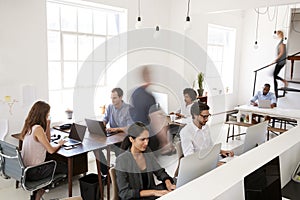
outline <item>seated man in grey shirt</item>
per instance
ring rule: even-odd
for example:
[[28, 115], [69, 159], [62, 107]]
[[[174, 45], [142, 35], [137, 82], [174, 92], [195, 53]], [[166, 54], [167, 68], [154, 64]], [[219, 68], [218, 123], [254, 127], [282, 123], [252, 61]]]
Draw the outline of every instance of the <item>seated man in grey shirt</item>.
[[[123, 132], [127, 131], [127, 127], [133, 124], [129, 111], [130, 105], [125, 103], [122, 99], [123, 95], [123, 90], [120, 88], [113, 88], [111, 92], [111, 96], [112, 104], [111, 104], [107, 107], [103, 121], [105, 125], [105, 126], [109, 124], [109, 128], [107, 128], [108, 133], [109, 132]], [[103, 175], [107, 175], [107, 161], [102, 151], [99, 151], [99, 157], [101, 165], [101, 171]], [[117, 156], [121, 153], [120, 144], [116, 144], [114, 145], [112, 150], [115, 152], [116, 156]]]
[[129, 125], [133, 124], [129, 111], [130, 105], [126, 103], [122, 100], [123, 96], [123, 92], [121, 88], [114, 88], [111, 92], [111, 96], [112, 104], [109, 105], [105, 113], [105, 115], [103, 121], [105, 125], [109, 124], [109, 128], [107, 128], [107, 131], [112, 132], [117, 132], [126, 131], [126, 129]]

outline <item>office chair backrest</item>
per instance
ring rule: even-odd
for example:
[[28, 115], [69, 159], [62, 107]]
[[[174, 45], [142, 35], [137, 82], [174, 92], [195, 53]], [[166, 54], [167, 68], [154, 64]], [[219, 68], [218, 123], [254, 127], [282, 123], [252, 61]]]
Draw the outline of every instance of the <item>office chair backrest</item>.
[[8, 120], [6, 119], [0, 119], [0, 140], [4, 140], [6, 135], [8, 132]]
[[244, 153], [265, 142], [266, 134], [268, 125], [268, 121], [265, 121], [258, 124], [256, 124], [247, 128], [245, 137], [244, 144], [243, 153]]
[[183, 157], [180, 161], [179, 171], [176, 186], [177, 188], [195, 179], [208, 172], [216, 167], [217, 167], [218, 160], [221, 147], [221, 143], [214, 145], [210, 150], [203, 155], [201, 155], [201, 152], [196, 152], [190, 155]]
[[117, 183], [116, 181], [116, 177], [115, 168], [113, 167], [112, 166], [109, 170], [109, 172], [112, 184], [113, 191], [112, 200], [119, 200], [118, 189]]
[[20, 151], [19, 153], [18, 147], [15, 146], [3, 141], [0, 141], [0, 150], [1, 164], [1, 168], [2, 174], [6, 176], [6, 177], [10, 177], [18, 181], [21, 181], [23, 177], [23, 172], [25, 168], [25, 167], [21, 158]]
[[181, 143], [181, 141], [179, 141], [175, 143], [175, 147], [177, 152], [178, 163], [177, 168], [174, 174], [174, 177], [177, 177], [178, 175], [178, 174], [180, 163], [181, 158], [182, 158], [184, 157], [182, 148]]
[[[4, 176], [8, 178], [12, 178], [20, 182], [21, 183], [23, 188], [28, 191], [35, 191], [44, 187], [48, 185], [52, 182], [53, 179], [56, 166], [56, 162], [52, 160], [44, 162], [38, 165], [25, 167], [20, 153], [17, 147], [4, 141], [0, 141], [0, 145], [1, 171]], [[47, 177], [42, 178], [36, 181], [30, 181], [26, 179], [27, 173], [31, 170], [35, 170], [35, 168], [39, 168], [40, 169], [44, 167], [46, 164], [48, 168], [53, 173]]]

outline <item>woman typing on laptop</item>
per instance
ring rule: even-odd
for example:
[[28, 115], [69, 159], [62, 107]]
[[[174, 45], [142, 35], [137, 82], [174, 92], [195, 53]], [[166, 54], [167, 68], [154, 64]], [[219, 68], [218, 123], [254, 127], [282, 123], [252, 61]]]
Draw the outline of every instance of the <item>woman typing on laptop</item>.
[[[22, 156], [25, 166], [33, 166], [41, 163], [47, 160], [46, 155], [47, 152], [52, 154], [60, 149], [65, 142], [64, 140], [60, 140], [57, 146], [52, 146], [49, 141], [50, 141], [50, 120], [48, 120], [50, 110], [50, 106], [46, 103], [42, 101], [37, 101], [32, 107], [25, 121], [21, 134], [21, 136], [23, 139], [22, 151], [21, 152]], [[52, 173], [46, 165], [45, 168], [40, 170], [31, 170], [30, 174], [26, 179], [37, 180], [48, 176]], [[62, 164], [58, 162], [55, 173], [67, 173], [67, 167]], [[44, 192], [44, 190], [42, 189], [36, 193], [36, 200], [40, 199]]]
[[[126, 151], [117, 157], [116, 162], [116, 175], [117, 183], [119, 191], [119, 197], [122, 199], [155, 199], [175, 189], [175, 185], [173, 184], [173, 180], [158, 163], [155, 157], [148, 147], [149, 136], [149, 132], [145, 125], [141, 122], [136, 122], [128, 128], [128, 136], [124, 140], [121, 146]], [[162, 183], [158, 185], [155, 184], [153, 175], [155, 175]]]

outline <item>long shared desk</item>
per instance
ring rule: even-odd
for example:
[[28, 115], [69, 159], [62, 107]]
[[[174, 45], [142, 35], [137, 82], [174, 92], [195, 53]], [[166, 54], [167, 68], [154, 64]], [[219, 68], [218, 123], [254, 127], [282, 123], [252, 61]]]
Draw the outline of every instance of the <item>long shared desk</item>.
[[280, 118], [285, 118], [294, 119], [296, 120], [298, 125], [300, 124], [300, 110], [296, 109], [287, 109], [278, 107], [272, 108], [260, 108], [256, 106], [248, 105], [242, 105], [234, 108], [239, 111], [237, 116], [237, 120], [241, 120], [240, 119], [242, 113], [247, 113], [249, 114], [249, 118], [250, 124], [252, 119], [252, 114], [256, 114], [265, 116], [267, 115], [271, 117]]
[[[283, 188], [282, 193], [283, 196], [288, 197], [287, 193], [294, 189], [287, 184], [291, 181], [291, 177], [296, 167], [300, 160], [299, 154], [300, 150], [300, 125], [289, 130], [283, 134], [247, 152], [227, 163], [209, 172], [173, 191], [161, 197], [160, 199], [180, 200], [189, 197], [194, 197], [200, 199], [215, 199], [220, 200], [245, 199], [244, 194], [244, 177], [256, 170], [274, 158], [279, 156], [280, 162], [281, 188]], [[291, 198], [292, 200], [296, 199], [300, 199], [300, 195], [295, 198]]]
[[[106, 149], [107, 153], [107, 163], [108, 169], [110, 166], [110, 154], [111, 146], [117, 143], [122, 142], [126, 135], [124, 132], [120, 133], [107, 137], [96, 134], [92, 134], [87, 131], [83, 140], [81, 144], [75, 146], [77, 147], [67, 150], [64, 148], [60, 148], [54, 155], [54, 157], [57, 156], [67, 159], [68, 171], [68, 194], [70, 198], [72, 195], [72, 178], [74, 174], [74, 160], [81, 166], [83, 166], [83, 169], [79, 169], [76, 166], [76, 174], [80, 173], [84, 173], [88, 170], [86, 165], [82, 163], [87, 163], [87, 153], [93, 151], [96, 155], [96, 163], [97, 167], [98, 177], [100, 192], [100, 199], [103, 199], [103, 191], [101, 174], [100, 165], [100, 159], [97, 159], [97, 157], [99, 150]], [[110, 178], [108, 172], [107, 183], [107, 199], [110, 199]], [[66, 133], [55, 129], [51, 129], [51, 135], [60, 135], [64, 136]], [[19, 133], [11, 135], [19, 140], [19, 146], [21, 150], [22, 145], [22, 141]]]

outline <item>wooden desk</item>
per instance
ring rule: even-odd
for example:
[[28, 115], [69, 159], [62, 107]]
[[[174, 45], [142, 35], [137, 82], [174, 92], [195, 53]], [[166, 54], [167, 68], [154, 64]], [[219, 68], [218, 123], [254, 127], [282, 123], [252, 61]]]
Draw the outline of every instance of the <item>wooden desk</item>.
[[290, 79], [292, 80], [293, 79], [293, 75], [294, 63], [295, 60], [300, 60], [300, 56], [288, 56], [288, 58], [286, 59], [291, 60], [291, 68]]
[[[125, 133], [119, 133], [115, 135], [109, 137], [105, 137], [95, 134], [91, 134], [87, 131], [84, 139], [82, 143], [75, 148], [70, 150], [66, 150], [63, 148], [59, 149], [59, 150], [56, 154], [63, 157], [67, 159], [68, 165], [68, 174], [74, 174], [74, 168], [75, 160], [82, 155], [86, 156], [88, 152], [93, 151], [97, 156], [97, 152], [101, 149], [107, 149], [107, 161], [108, 169], [110, 166], [110, 146], [117, 143], [122, 142], [126, 135]], [[96, 159], [97, 170], [101, 199], [103, 199], [103, 191], [100, 164], [100, 159]], [[69, 197], [73, 196], [72, 195], [72, 176], [68, 176], [68, 187]], [[110, 181], [109, 174], [108, 172], [107, 183], [107, 189], [108, 195], [107, 193], [108, 200], [110, 195], [110, 185], [109, 187]], [[51, 134], [67, 134], [60, 131], [51, 128]], [[14, 134], [13, 137], [19, 139], [19, 144], [21, 148], [22, 145], [22, 141], [19, 134]]]
[[[86, 134], [88, 139], [103, 145], [107, 152], [107, 166], [109, 171], [110, 165], [110, 157], [111, 147], [116, 144], [122, 142], [126, 136], [126, 133], [122, 132], [119, 133], [108, 137], [97, 135], [99, 134], [92, 134], [88, 132]], [[110, 176], [108, 172], [107, 177], [107, 199], [110, 199]], [[97, 163], [98, 175], [101, 174], [100, 167], [100, 161], [99, 163], [100, 158], [97, 156], [97, 152], [95, 152], [96, 154], [96, 161], [98, 161]], [[100, 178], [99, 180], [99, 186], [100, 184]]]

